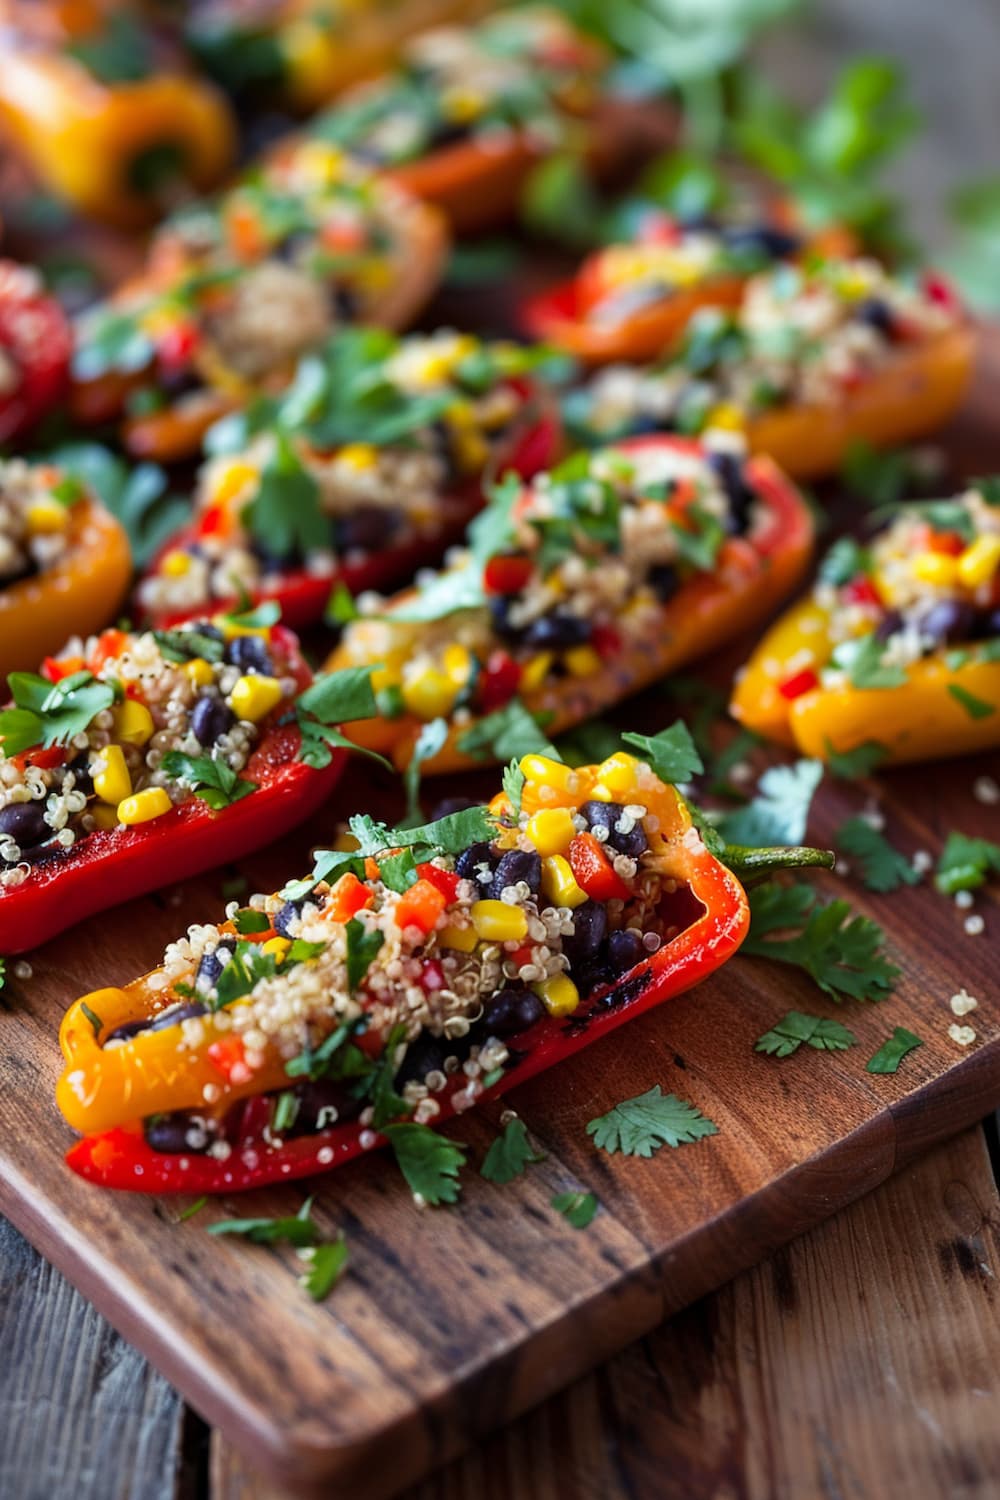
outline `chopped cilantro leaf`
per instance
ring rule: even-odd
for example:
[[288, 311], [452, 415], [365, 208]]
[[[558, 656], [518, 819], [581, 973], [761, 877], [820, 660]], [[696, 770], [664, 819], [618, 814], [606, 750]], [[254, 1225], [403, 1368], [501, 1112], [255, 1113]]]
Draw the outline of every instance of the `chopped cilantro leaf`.
[[691, 505], [685, 512], [685, 523], [694, 522], [693, 526], [670, 521], [679, 557], [698, 571], [710, 572], [714, 569], [720, 548], [725, 538], [725, 529], [716, 516], [696, 505]]
[[508, 1183], [523, 1173], [529, 1164], [537, 1163], [545, 1159], [545, 1153], [533, 1153], [523, 1121], [516, 1117], [509, 1120], [502, 1134], [494, 1140], [488, 1150], [480, 1170], [483, 1178], [501, 1185]]
[[958, 702], [972, 719], [979, 720], [992, 716], [996, 711], [996, 705], [979, 698], [957, 683], [949, 683], [947, 689], [950, 696]]
[[5, 754], [9, 757], [39, 745], [45, 748], [68, 743], [76, 734], [85, 732], [97, 714], [111, 707], [121, 696], [120, 684], [100, 680], [88, 671], [80, 671], [63, 678], [55, 684], [43, 677], [28, 672], [11, 672], [7, 680], [15, 707], [0, 711], [0, 734]]
[[907, 858], [890, 844], [883, 834], [861, 816], [846, 819], [834, 836], [838, 847], [859, 863], [864, 883], [868, 889], [879, 892], [891, 892], [903, 885], [918, 884], [920, 877]]
[[[741, 950], [744, 955], [760, 956], [803, 968], [823, 992], [838, 1001], [844, 998], [876, 1001], [884, 999], [892, 990], [901, 971], [887, 961], [881, 947], [885, 933], [872, 919], [853, 913], [847, 901], [837, 900], [820, 905], [814, 892], [804, 885], [785, 885], [769, 882], [750, 889], [751, 930]], [[788, 936], [773, 936], [784, 931]]]
[[937, 889], [943, 894], [952, 895], [960, 891], [977, 889], [983, 885], [991, 874], [1000, 875], [1000, 846], [985, 839], [967, 836], [953, 830], [948, 836], [937, 865], [934, 882]]
[[826, 554], [819, 568], [819, 576], [822, 581], [839, 588], [862, 574], [866, 574], [871, 568], [871, 553], [851, 537], [842, 537], [837, 540]]
[[818, 1050], [844, 1050], [855, 1044], [857, 1038], [838, 1021], [794, 1011], [790, 1011], [778, 1022], [758, 1039], [755, 1045], [756, 1051], [782, 1058], [793, 1055], [803, 1043]]
[[448, 737], [448, 724], [446, 718], [440, 717], [423, 724], [413, 747], [410, 760], [403, 775], [406, 804], [403, 825], [419, 822], [421, 816], [419, 793], [422, 768], [425, 762], [433, 758], [443, 747]]
[[632, 732], [623, 733], [621, 737], [629, 746], [637, 748], [659, 778], [669, 784], [685, 783], [704, 770], [704, 766], [689, 729], [683, 721], [678, 720], [673, 725], [653, 736]]
[[522, 794], [526, 778], [516, 758], [512, 758], [504, 770], [502, 777], [502, 788], [507, 797], [514, 815], [519, 816], [521, 809]]
[[557, 752], [545, 735], [537, 720], [519, 699], [514, 698], [502, 708], [478, 720], [458, 741], [458, 749], [475, 759], [495, 759], [502, 762], [512, 758], [519, 759], [528, 753], [538, 753], [558, 759]]
[[715, 825], [726, 843], [748, 847], [801, 844], [805, 834], [812, 799], [822, 777], [823, 767], [819, 760], [802, 759], [790, 766], [780, 765], [770, 767], [760, 776], [756, 796], [745, 806], [726, 813]]
[[343, 582], [338, 582], [328, 599], [324, 614], [325, 624], [336, 626], [342, 626], [350, 623], [360, 617], [354, 598]]
[[234, 922], [237, 932], [243, 935], [247, 935], [267, 931], [271, 925], [270, 919], [264, 912], [260, 912], [252, 908], [244, 908], [237, 911]]
[[319, 483], [300, 459], [286, 434], [279, 429], [275, 434], [275, 451], [261, 472], [255, 495], [243, 510], [245, 522], [251, 534], [267, 547], [269, 555], [285, 559], [304, 555], [329, 547], [331, 534], [330, 521], [322, 509]]
[[326, 1299], [347, 1268], [349, 1257], [347, 1242], [341, 1234], [336, 1240], [306, 1247], [300, 1252], [301, 1258], [308, 1264], [309, 1270], [299, 1278], [300, 1283], [313, 1301], [319, 1302]]
[[349, 993], [353, 995], [366, 976], [371, 965], [383, 945], [385, 935], [378, 929], [368, 929], [356, 918], [352, 918], [345, 924], [347, 985]]
[[393, 1150], [398, 1164], [412, 1192], [430, 1206], [455, 1203], [461, 1190], [457, 1175], [464, 1162], [464, 1147], [438, 1134], [427, 1126], [411, 1122], [387, 1125], [383, 1131]]
[[868, 740], [848, 751], [836, 751], [829, 738], [825, 738], [826, 763], [834, 776], [846, 780], [858, 780], [868, 775], [885, 760], [889, 752], [883, 744], [875, 740]]
[[314, 1245], [320, 1240], [320, 1229], [311, 1216], [313, 1198], [309, 1197], [303, 1204], [297, 1215], [277, 1218], [250, 1218], [221, 1220], [207, 1227], [207, 1233], [214, 1235], [235, 1235], [243, 1237], [256, 1244], [271, 1244], [286, 1242], [298, 1248]]
[[258, 789], [256, 784], [242, 777], [224, 760], [208, 755], [193, 757], [177, 750], [168, 752], [163, 758], [162, 768], [168, 776], [190, 787], [194, 795], [216, 810], [230, 806]]
[[892, 1074], [897, 1072], [901, 1062], [910, 1052], [923, 1045], [922, 1039], [904, 1027], [896, 1027], [891, 1035], [868, 1061], [866, 1071], [873, 1074]]
[[177, 1223], [187, 1222], [207, 1206], [209, 1200], [207, 1196], [201, 1196], [193, 1202], [178, 1215]]
[[580, 1229], [588, 1227], [595, 1217], [599, 1206], [597, 1198], [592, 1192], [571, 1191], [553, 1196], [550, 1202], [553, 1209], [561, 1214], [573, 1228]]
[[298, 758], [318, 770], [330, 764], [333, 748], [343, 748], [363, 754], [391, 770], [389, 763], [375, 752], [364, 748], [347, 738], [338, 728], [340, 724], [373, 717], [378, 713], [371, 682], [372, 667], [354, 667], [319, 675], [296, 699], [295, 715], [301, 737]]
[[855, 688], [861, 690], [875, 690], [893, 688], [903, 685], [907, 679], [905, 668], [900, 666], [883, 664], [884, 646], [873, 633], [856, 642], [849, 643], [854, 649], [850, 652], [847, 670], [850, 683]]
[[606, 1114], [589, 1122], [586, 1128], [598, 1148], [614, 1153], [649, 1157], [664, 1144], [674, 1147], [718, 1133], [718, 1127], [695, 1107], [672, 1094], [664, 1095], [658, 1083], [644, 1094], [622, 1102]]

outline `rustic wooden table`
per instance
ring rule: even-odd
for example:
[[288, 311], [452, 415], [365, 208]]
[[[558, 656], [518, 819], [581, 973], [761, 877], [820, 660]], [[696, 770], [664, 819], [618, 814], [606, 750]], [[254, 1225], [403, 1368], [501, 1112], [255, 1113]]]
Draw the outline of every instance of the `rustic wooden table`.
[[[990, 1119], [925, 1158], [817, 1230], [729, 1284], [421, 1485], [404, 1500], [701, 1500], [809, 1500], [813, 1496], [876, 1500], [888, 1494], [984, 1498], [994, 1493], [1000, 1466], [1000, 1296], [1000, 1133]], [[6, 1223], [0, 1223], [0, 1498], [26, 1500], [276, 1500], [225, 1442], [211, 1434], [168, 1385]], [[934, 243], [943, 233], [937, 201], [960, 161], [963, 175], [988, 170], [1000, 114], [992, 73], [1000, 26], [994, 0], [960, 0], [945, 23], [931, 0], [822, 0], [811, 28], [780, 32], [762, 48], [775, 68], [807, 94], [843, 57], [872, 48], [895, 53], [911, 68], [918, 100], [929, 120], [928, 138], [902, 171], [923, 230]]]

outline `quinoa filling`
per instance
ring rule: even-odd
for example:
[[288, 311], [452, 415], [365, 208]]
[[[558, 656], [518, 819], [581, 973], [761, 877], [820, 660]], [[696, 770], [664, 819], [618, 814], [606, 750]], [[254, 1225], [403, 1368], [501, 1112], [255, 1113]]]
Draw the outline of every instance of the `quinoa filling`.
[[70, 544], [69, 533], [72, 507], [82, 496], [81, 488], [63, 477], [58, 470], [42, 465], [29, 464], [18, 457], [0, 462], [0, 589], [55, 567], [67, 554]]
[[62, 655], [46, 664], [46, 677], [12, 674], [16, 708], [0, 711], [0, 888], [12, 889], [30, 879], [34, 867], [65, 855], [92, 832], [147, 822], [195, 796], [191, 759], [205, 757], [236, 775], [245, 768], [259, 738], [262, 719], [298, 692], [282, 643], [268, 631], [231, 635], [210, 620], [196, 620], [173, 631], [135, 634], [114, 630], [68, 644]]
[[358, 599], [363, 617], [346, 629], [342, 647], [354, 664], [381, 664], [373, 677], [387, 718], [408, 712], [426, 720], [449, 714], [457, 724], [500, 708], [518, 693], [532, 695], [553, 678], [590, 676], [630, 646], [654, 638], [663, 607], [696, 574], [713, 572], [727, 537], [754, 537], [769, 515], [748, 474], [740, 437], [722, 432], [702, 454], [657, 447], [625, 453], [612, 448], [575, 456], [535, 481], [523, 496], [518, 486], [500, 487], [487, 511], [469, 528], [470, 548], [455, 555], [447, 572], [429, 577], [414, 597], [404, 596], [387, 610], [378, 596]]
[[750, 280], [736, 312], [704, 307], [693, 316], [677, 354], [650, 367], [614, 366], [599, 373], [567, 403], [570, 425], [582, 439], [607, 440], [649, 431], [675, 431], [694, 435], [718, 425], [731, 426], [792, 404], [832, 405], [877, 373], [904, 346], [946, 331], [958, 324], [958, 309], [942, 296], [933, 280], [922, 289], [895, 279], [873, 260], [827, 261], [808, 269], [786, 264]]

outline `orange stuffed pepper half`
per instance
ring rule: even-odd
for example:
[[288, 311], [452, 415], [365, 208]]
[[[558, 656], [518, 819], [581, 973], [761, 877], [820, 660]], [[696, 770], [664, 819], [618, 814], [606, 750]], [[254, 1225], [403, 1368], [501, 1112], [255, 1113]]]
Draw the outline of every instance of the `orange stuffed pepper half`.
[[610, 244], [588, 256], [572, 279], [533, 298], [524, 308], [523, 320], [528, 331], [590, 365], [654, 359], [663, 355], [681, 338], [692, 315], [702, 307], [734, 308], [740, 304], [747, 279], [772, 267], [817, 255], [850, 255], [857, 247], [850, 231], [834, 227], [810, 236], [797, 226], [793, 210], [782, 206], [756, 221], [734, 217], [730, 222], [708, 218], [689, 223], [652, 210], [642, 214], [633, 243]]
[[361, 600], [366, 614], [348, 626], [329, 666], [374, 666], [381, 718], [351, 727], [351, 735], [405, 765], [424, 726], [441, 719], [447, 737], [424, 769], [443, 772], [504, 756], [503, 734], [511, 715], [534, 714], [549, 735], [560, 733], [729, 640], [772, 611], [802, 577], [813, 545], [810, 514], [798, 492], [767, 457], [746, 459], [738, 436], [723, 433], [705, 444], [677, 437], [645, 437], [570, 458], [526, 487], [510, 476], [497, 488], [487, 509], [469, 528], [466, 548], [443, 570], [389, 601]]
[[534, 379], [546, 353], [447, 331], [401, 339], [381, 329], [347, 329], [334, 336], [323, 351], [305, 358], [286, 394], [228, 417], [209, 434], [213, 456], [201, 470], [193, 519], [165, 542], [135, 593], [140, 617], [163, 626], [210, 608], [231, 607], [243, 591], [254, 602], [277, 599], [285, 622], [296, 627], [321, 620], [335, 585], [354, 593], [411, 579], [418, 566], [438, 561], [483, 503], [483, 473], [507, 467], [527, 478], [554, 462], [561, 444], [558, 405]]
[[764, 636], [737, 682], [730, 711], [750, 729], [797, 748], [808, 756], [829, 759], [868, 747], [874, 763], [914, 761], [982, 751], [1000, 746], [1000, 477], [976, 481], [968, 491], [954, 499], [904, 504], [896, 517], [867, 547], [846, 538], [837, 542], [824, 561], [812, 596], [791, 608]]
[[572, 769], [544, 756], [527, 755], [494, 801], [403, 832], [354, 816], [355, 851], [319, 853], [312, 874], [277, 893], [232, 903], [222, 924], [198, 924], [169, 946], [160, 967], [124, 987], [98, 990], [72, 1005], [60, 1031], [66, 1066], [56, 1094], [66, 1120], [84, 1136], [67, 1155], [71, 1168], [99, 1185], [142, 1192], [229, 1192], [326, 1171], [384, 1143], [402, 1144], [572, 1055], [708, 976], [736, 951], [748, 930], [748, 901], [736, 877], [706, 849], [679, 794], [642, 761], [619, 753], [603, 764]]
[[447, 250], [447, 232], [438, 213], [323, 142], [295, 139], [283, 144], [225, 195], [179, 212], [154, 236], [144, 273], [108, 302], [85, 314], [78, 325], [72, 406], [78, 421], [102, 423], [131, 413], [125, 425], [125, 445], [138, 456], [168, 461], [195, 453], [210, 423], [257, 393], [282, 387], [292, 375], [298, 357], [320, 346], [341, 325], [366, 322], [397, 330], [412, 321], [438, 283]]
[[915, 287], [893, 277], [872, 259], [832, 260], [807, 268], [786, 264], [749, 281], [735, 310], [703, 309], [693, 315], [678, 351], [653, 366], [610, 366], [567, 399], [567, 418], [575, 441], [598, 443], [652, 430], [698, 433], [716, 425], [745, 431], [751, 452], [766, 452], [795, 479], [812, 479], [835, 473], [853, 442], [889, 446], [931, 434], [956, 412], [969, 384], [976, 344], [969, 321], [947, 284], [935, 275]]
[[608, 59], [602, 48], [576, 30], [560, 12], [539, 6], [498, 13], [473, 27], [450, 26], [420, 34], [409, 43], [396, 70], [347, 96], [310, 128], [310, 135], [332, 142], [392, 176], [403, 188], [443, 210], [455, 231], [479, 230], [513, 214], [527, 177], [537, 162], [580, 139], [590, 146], [594, 166], [616, 159], [623, 145], [612, 119], [601, 119], [601, 132], [590, 135]]

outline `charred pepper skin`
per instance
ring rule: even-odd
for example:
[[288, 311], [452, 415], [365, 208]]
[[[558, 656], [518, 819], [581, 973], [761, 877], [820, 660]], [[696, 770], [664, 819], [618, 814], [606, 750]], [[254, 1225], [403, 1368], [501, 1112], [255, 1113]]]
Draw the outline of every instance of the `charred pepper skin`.
[[[316, 1134], [271, 1141], [264, 1137], [236, 1145], [225, 1161], [192, 1152], [167, 1154], [151, 1149], [138, 1116], [201, 1097], [202, 1079], [217, 1077], [207, 1062], [187, 1060], [184, 1089], [178, 1090], [176, 1039], [169, 1028], [146, 1032], [105, 1053], [100, 1040], [137, 1014], [150, 1012], [154, 994], [146, 977], [122, 989], [103, 990], [75, 1002], [64, 1020], [60, 1040], [67, 1066], [56, 1095], [67, 1121], [88, 1134], [68, 1151], [67, 1162], [76, 1173], [101, 1186], [141, 1192], [233, 1192], [326, 1171], [385, 1141], [357, 1120], [346, 1120]], [[493, 1098], [559, 1062], [706, 978], [737, 950], [749, 926], [749, 905], [738, 879], [706, 850], [678, 793], [662, 784], [642, 794], [669, 842], [671, 871], [688, 886], [698, 916], [654, 953], [628, 954], [633, 962], [614, 978], [598, 984], [568, 1018], [525, 1008], [526, 1025], [509, 1032], [513, 1062], [479, 1098]], [[265, 1076], [229, 1088], [227, 1098], [249, 1097], [281, 1086], [285, 1076], [279, 1059]], [[456, 1113], [455, 1096], [467, 1081], [460, 1072], [437, 1097], [441, 1108], [436, 1124]], [[84, 1006], [101, 1016], [101, 1034], [96, 1036]], [[577, 772], [592, 783], [597, 766]]]

